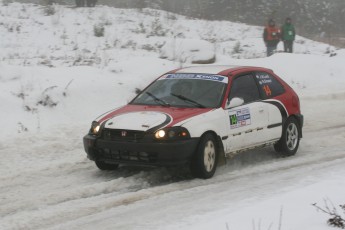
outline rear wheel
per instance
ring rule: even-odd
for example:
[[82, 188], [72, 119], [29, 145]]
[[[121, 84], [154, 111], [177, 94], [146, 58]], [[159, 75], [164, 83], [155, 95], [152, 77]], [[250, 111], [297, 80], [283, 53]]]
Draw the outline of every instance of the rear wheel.
[[196, 152], [192, 160], [191, 165], [191, 170], [193, 175], [198, 178], [206, 179], [211, 178], [214, 174], [216, 170], [218, 159], [218, 153], [219, 153], [217, 145], [216, 140], [212, 134], [205, 134], [201, 139]]
[[102, 161], [95, 161], [96, 166], [101, 170], [114, 170], [118, 168], [120, 166], [117, 164], [109, 164]]
[[274, 146], [275, 150], [284, 156], [289, 156], [294, 155], [297, 151], [299, 146], [300, 136], [299, 129], [299, 125], [296, 119], [292, 117], [285, 122], [283, 129], [283, 131], [282, 136], [278, 143]]

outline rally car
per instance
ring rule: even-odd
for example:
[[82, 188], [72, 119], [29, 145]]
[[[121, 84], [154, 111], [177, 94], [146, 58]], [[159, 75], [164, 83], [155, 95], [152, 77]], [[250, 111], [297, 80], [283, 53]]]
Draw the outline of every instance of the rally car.
[[221, 66], [196, 66], [171, 71], [161, 76], [153, 82], [126, 105], [104, 114], [93, 121], [89, 132], [83, 139], [85, 150], [89, 159], [95, 161], [97, 167], [102, 170], [110, 170], [115, 169], [121, 164], [149, 165], [150, 166], [189, 165], [192, 173], [195, 177], [207, 179], [213, 176], [218, 163], [235, 154], [253, 148], [273, 145], [276, 151], [283, 156], [294, 155], [299, 147], [299, 142], [302, 137], [303, 117], [301, 113], [299, 98], [292, 88], [280, 78], [270, 69], [257, 67]]

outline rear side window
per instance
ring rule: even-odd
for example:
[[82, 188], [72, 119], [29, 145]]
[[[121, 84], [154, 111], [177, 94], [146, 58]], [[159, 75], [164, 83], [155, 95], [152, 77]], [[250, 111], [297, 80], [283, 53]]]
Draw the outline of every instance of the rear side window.
[[267, 98], [271, 98], [279, 95], [285, 92], [285, 90], [281, 83], [273, 76], [272, 75], [265, 72], [258, 72], [254, 75], [256, 75], [256, 79], [258, 83], [260, 92], [263, 97], [267, 99]]

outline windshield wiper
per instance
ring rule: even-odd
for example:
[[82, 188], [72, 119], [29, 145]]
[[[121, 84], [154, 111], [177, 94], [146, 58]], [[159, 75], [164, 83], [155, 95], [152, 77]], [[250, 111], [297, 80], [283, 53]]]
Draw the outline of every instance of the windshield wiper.
[[154, 101], [164, 106], [168, 106], [166, 107], [170, 106], [170, 104], [164, 101], [164, 100], [157, 97], [151, 93], [149, 92], [144, 92], [155, 100]]
[[178, 95], [173, 93], [171, 93], [171, 95], [176, 97], [184, 101], [189, 102], [190, 102], [200, 108], [205, 108], [207, 107], [197, 102], [182, 95]]

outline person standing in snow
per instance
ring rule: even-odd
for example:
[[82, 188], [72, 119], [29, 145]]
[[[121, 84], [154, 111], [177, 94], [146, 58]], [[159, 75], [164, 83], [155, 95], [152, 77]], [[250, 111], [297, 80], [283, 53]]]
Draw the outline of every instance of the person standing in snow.
[[280, 28], [275, 25], [275, 21], [272, 19], [271, 18], [268, 22], [268, 25], [265, 27], [263, 35], [263, 39], [265, 43], [267, 50], [267, 56], [271, 56], [277, 48], [277, 46], [280, 40], [280, 37], [281, 33]]
[[284, 51], [287, 52], [292, 53], [293, 51], [293, 43], [295, 39], [295, 30], [294, 26], [291, 22], [291, 18], [287, 17], [289, 18], [286, 18], [285, 23], [281, 28], [282, 34], [282, 40], [284, 44]]

